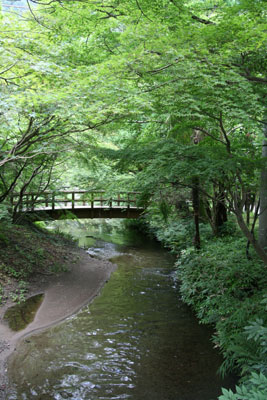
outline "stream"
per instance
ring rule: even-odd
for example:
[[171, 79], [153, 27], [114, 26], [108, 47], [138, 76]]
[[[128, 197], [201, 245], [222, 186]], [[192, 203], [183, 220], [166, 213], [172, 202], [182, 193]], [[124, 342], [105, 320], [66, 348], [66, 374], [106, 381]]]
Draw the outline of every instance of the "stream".
[[214, 349], [210, 340], [212, 333], [211, 329], [200, 325], [190, 309], [182, 303], [179, 297], [178, 283], [174, 278], [174, 258], [158, 244], [134, 230], [125, 228], [121, 220], [54, 221], [53, 226], [78, 238], [79, 244], [87, 250], [91, 256], [114, 261], [118, 267], [95, 300], [79, 312], [58, 325], [23, 340], [18, 347], [10, 362], [8, 371], [11, 387], [7, 399], [30, 399], [47, 400], [51, 399], [100, 400], [126, 399], [139, 400], [215, 400], [221, 393], [221, 387], [233, 387], [236, 379], [232, 376], [222, 380], [217, 372], [222, 360], [220, 354]]

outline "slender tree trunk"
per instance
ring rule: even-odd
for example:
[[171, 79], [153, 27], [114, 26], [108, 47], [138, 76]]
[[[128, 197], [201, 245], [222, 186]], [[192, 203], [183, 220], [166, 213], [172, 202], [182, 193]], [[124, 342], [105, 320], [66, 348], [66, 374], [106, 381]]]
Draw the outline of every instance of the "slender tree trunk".
[[38, 173], [42, 166], [43, 165], [39, 165], [39, 166], [35, 168], [30, 177], [24, 184], [21, 189], [19, 194], [19, 198], [13, 210], [13, 215], [12, 220], [13, 218], [13, 223], [17, 223], [18, 221], [18, 210], [23, 207], [22, 206], [23, 200], [23, 196], [27, 188]]
[[194, 215], [195, 231], [194, 241], [194, 245], [196, 249], [200, 249], [200, 240], [199, 221], [199, 180], [200, 179], [196, 178], [193, 180], [192, 199]]
[[[251, 229], [250, 231], [254, 238], [254, 231], [256, 223], [258, 216], [259, 209], [260, 205], [260, 201], [258, 201], [258, 204], [257, 204], [253, 220]], [[248, 259], [252, 259], [251, 258], [249, 254], [249, 250], [250, 242], [248, 239], [246, 250], [246, 254]], [[248, 222], [247, 225], [248, 226], [249, 226]]]
[[238, 223], [242, 231], [247, 238], [248, 240], [254, 248], [259, 257], [261, 258], [263, 262], [267, 265], [267, 254], [255, 239], [254, 235], [253, 234], [248, 228], [243, 218], [242, 212], [243, 211], [235, 209], [235, 214], [237, 218]]
[[225, 195], [224, 190], [225, 192], [223, 185], [220, 183], [218, 187], [218, 192], [216, 195], [215, 208], [214, 212], [215, 214], [214, 218], [215, 220], [215, 224], [217, 233], [219, 232], [219, 228], [226, 222], [227, 222], [227, 211], [225, 203]]
[[246, 217], [246, 223], [249, 227], [250, 223], [250, 206], [251, 200], [250, 191], [249, 193], [248, 191], [245, 205]]
[[[265, 119], [264, 128], [264, 133], [265, 137], [263, 141], [262, 152], [262, 156], [264, 161], [266, 161], [261, 174], [260, 193], [260, 202], [259, 225], [259, 244], [261, 248], [266, 250], [267, 255], [267, 122]], [[267, 113], [265, 113], [265, 118], [267, 118]]]

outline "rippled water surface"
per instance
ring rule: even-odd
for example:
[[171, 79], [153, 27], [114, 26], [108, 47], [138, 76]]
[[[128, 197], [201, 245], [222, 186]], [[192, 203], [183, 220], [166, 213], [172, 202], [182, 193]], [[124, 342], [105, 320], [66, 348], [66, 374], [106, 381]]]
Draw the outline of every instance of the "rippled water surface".
[[87, 248], [91, 255], [101, 258], [112, 258], [119, 266], [94, 302], [63, 323], [40, 334], [32, 336], [23, 341], [9, 364], [9, 373], [12, 385], [8, 399], [75, 399], [102, 400], [121, 399], [144, 400], [214, 400], [221, 392], [221, 386], [228, 387], [233, 385], [232, 378], [222, 382], [216, 372], [222, 360], [218, 353], [213, 349], [210, 341], [211, 331], [205, 327], [200, 326], [188, 307], [179, 300], [179, 293], [173, 278], [173, 258], [157, 244], [151, 242], [146, 238], [123, 231], [119, 223], [107, 224], [103, 222], [78, 224], [73, 222], [60, 227], [80, 237], [80, 243]]

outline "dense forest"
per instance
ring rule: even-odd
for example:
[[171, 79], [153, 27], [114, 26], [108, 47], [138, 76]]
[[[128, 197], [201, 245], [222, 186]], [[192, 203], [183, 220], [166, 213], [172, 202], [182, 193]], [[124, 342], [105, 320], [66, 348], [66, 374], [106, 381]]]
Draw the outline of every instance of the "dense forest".
[[[139, 224], [150, 231], [168, 248], [177, 255], [177, 275], [181, 282], [181, 293], [184, 301], [192, 306], [201, 322], [215, 325], [214, 343], [225, 356], [221, 374], [234, 370], [242, 377], [236, 393], [225, 390], [219, 400], [265, 400], [267, 385], [266, 340], [267, 190], [266, 35], [267, 2], [263, 0], [75, 0], [28, 0], [19, 4], [2, 1], [0, 52], [0, 116], [1, 124], [0, 147], [0, 240], [5, 243], [5, 227], [21, 223], [18, 212], [25, 193], [41, 193], [69, 188], [106, 190], [109, 194], [131, 190], [139, 193], [138, 203], [147, 210]], [[11, 207], [11, 199], [15, 193], [17, 202]]]

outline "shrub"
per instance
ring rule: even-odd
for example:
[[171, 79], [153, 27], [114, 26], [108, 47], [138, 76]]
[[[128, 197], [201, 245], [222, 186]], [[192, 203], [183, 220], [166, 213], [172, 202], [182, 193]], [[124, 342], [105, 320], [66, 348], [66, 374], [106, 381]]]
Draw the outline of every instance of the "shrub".
[[[189, 247], [193, 245], [194, 230], [195, 232], [194, 224], [191, 218], [189, 220], [188, 218], [178, 219], [173, 216], [166, 221], [159, 215], [154, 215], [149, 219], [150, 228], [155, 237], [167, 248], [171, 250], [172, 252], [177, 253], [181, 252], [184, 249]], [[205, 243], [212, 238], [212, 232], [210, 226], [206, 224], [201, 223], [200, 225], [201, 239], [203, 243]]]
[[203, 250], [197, 252], [192, 248], [183, 251], [177, 263], [177, 273], [181, 283], [180, 288], [183, 300], [194, 308], [201, 323], [211, 323], [215, 325], [216, 332], [213, 338], [214, 343], [223, 353], [225, 360], [221, 368], [222, 373], [235, 369], [243, 375], [253, 372], [265, 372], [262, 349], [265, 345], [266, 352], [266, 342], [263, 338], [266, 333], [264, 326], [266, 322], [266, 297], [265, 293], [266, 281], [263, 263], [256, 259], [248, 260], [244, 257], [245, 240], [240, 238], [232, 239], [225, 237], [212, 242], [206, 245]]
[[267, 398], [266, 390], [267, 382], [266, 374], [267, 370], [266, 358], [267, 346], [267, 330], [266, 325], [267, 319], [266, 308], [267, 302], [266, 289], [266, 267], [256, 256], [254, 252], [250, 250], [251, 259], [247, 259], [245, 254], [246, 240], [231, 219], [220, 229], [220, 237], [212, 237], [211, 228], [206, 224], [200, 224], [202, 248], [197, 252], [191, 244], [194, 233], [194, 226], [192, 220], [171, 218], [169, 216], [167, 221], [158, 214], [151, 214], [149, 221], [150, 227], [159, 241], [179, 255], [176, 265], [182, 299], [194, 309], [201, 323], [213, 324], [215, 328], [213, 339], [215, 346], [223, 353], [224, 361], [220, 369], [221, 374], [235, 370], [242, 376], [242, 385], [236, 387], [236, 394], [229, 390], [223, 389], [223, 394], [218, 400], [262, 400]]
[[266, 400], [267, 396], [267, 377], [262, 374], [252, 373], [250, 377], [247, 382], [242, 385], [236, 387], [236, 393], [234, 393], [230, 390], [222, 389], [223, 394], [217, 399], [222, 400]]

